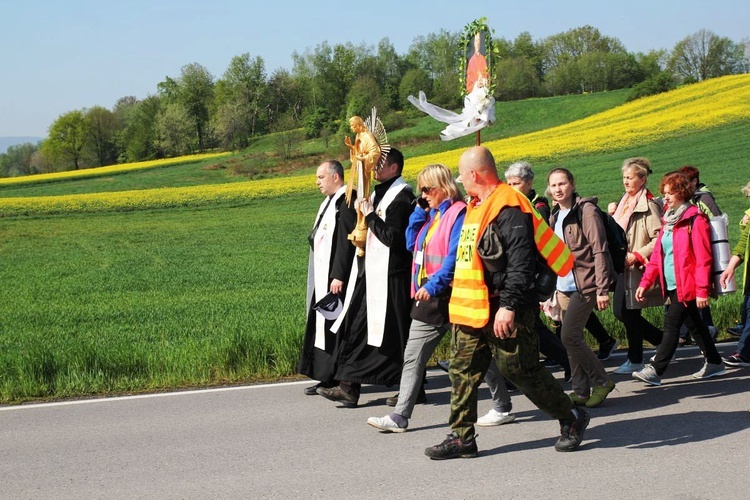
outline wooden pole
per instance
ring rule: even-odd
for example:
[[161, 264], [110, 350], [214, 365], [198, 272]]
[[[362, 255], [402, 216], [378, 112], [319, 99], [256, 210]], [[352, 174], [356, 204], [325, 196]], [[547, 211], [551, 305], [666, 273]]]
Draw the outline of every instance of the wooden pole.
[[475, 132], [476, 136], [476, 146], [480, 146], [481, 145], [480, 130], [479, 130]]

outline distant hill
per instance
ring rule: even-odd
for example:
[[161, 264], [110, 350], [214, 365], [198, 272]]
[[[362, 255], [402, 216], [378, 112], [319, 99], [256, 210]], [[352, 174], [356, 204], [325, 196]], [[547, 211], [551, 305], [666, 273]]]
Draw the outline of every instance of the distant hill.
[[0, 154], [5, 153], [8, 147], [19, 144], [28, 143], [35, 144], [44, 138], [40, 137], [33, 137], [29, 136], [27, 137], [0, 137]]

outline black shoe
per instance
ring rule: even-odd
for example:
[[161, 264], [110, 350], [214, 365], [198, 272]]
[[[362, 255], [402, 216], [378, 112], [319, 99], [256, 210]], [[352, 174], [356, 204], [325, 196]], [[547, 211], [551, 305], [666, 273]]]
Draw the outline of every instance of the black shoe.
[[357, 406], [358, 401], [358, 397], [343, 391], [339, 385], [331, 388], [319, 387], [316, 393], [334, 402], [340, 402], [344, 407], [353, 408]]
[[598, 359], [603, 361], [609, 359], [613, 350], [619, 345], [619, 341], [612, 337], [610, 337], [609, 340], [604, 343], [600, 344], [599, 351], [597, 355]]
[[304, 394], [309, 396], [316, 395], [318, 394], [317, 389], [321, 386], [320, 383], [307, 387], [303, 390]]
[[560, 420], [561, 431], [561, 435], [555, 445], [556, 451], [567, 452], [576, 450], [581, 444], [585, 430], [589, 424], [590, 418], [587, 412], [580, 407], [576, 407], [574, 411], [578, 413], [577, 417], [571, 421]]
[[519, 390], [513, 383], [506, 379], [505, 378], [504, 382], [509, 393], [510, 392], [518, 392]]
[[[417, 398], [415, 402], [417, 404], [425, 404], [427, 401], [426, 393], [425, 392], [424, 387], [421, 387], [418, 394]], [[398, 399], [399, 395], [398, 393], [393, 396], [386, 399], [386, 405], [394, 407], [398, 404]]]
[[744, 356], [739, 353], [735, 353], [730, 356], [723, 358], [724, 364], [734, 367], [746, 367], [750, 366], [750, 358]]
[[440, 460], [456, 458], [473, 458], [478, 456], [478, 451], [475, 438], [473, 438], [466, 442], [459, 438], [456, 432], [452, 432], [442, 443], [425, 449], [425, 455], [434, 460]]
[[445, 372], [448, 373], [449, 369], [449, 360], [439, 360], [437, 363], [438, 368], [439, 368]]
[[728, 334], [733, 335], [731, 336], [740, 337], [742, 334], [744, 329], [744, 325], [739, 323], [736, 326], [727, 328], [726, 330]]
[[548, 357], [542, 361], [542, 365], [548, 368], [555, 368], [561, 366], [556, 361]]

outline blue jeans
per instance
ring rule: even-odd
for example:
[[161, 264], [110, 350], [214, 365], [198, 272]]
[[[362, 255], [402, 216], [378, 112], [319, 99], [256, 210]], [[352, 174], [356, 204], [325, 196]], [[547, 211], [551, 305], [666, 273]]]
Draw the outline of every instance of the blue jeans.
[[747, 319], [750, 315], [750, 295], [745, 295], [743, 298], [742, 313], [744, 328], [737, 345], [737, 350], [743, 357], [750, 357], [750, 320]]

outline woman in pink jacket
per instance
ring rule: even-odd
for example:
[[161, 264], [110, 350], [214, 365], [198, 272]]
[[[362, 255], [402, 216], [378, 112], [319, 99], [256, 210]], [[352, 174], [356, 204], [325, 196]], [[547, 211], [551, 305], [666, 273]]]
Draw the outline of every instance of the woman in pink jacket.
[[701, 370], [693, 374], [694, 378], [705, 379], [725, 373], [724, 365], [706, 325], [702, 322], [699, 310], [708, 306], [711, 287], [712, 255], [710, 245], [710, 230], [707, 218], [697, 207], [690, 202], [694, 194], [694, 188], [686, 176], [678, 172], [665, 174], [659, 189], [663, 195], [666, 209], [663, 224], [644, 274], [635, 294], [636, 300], [643, 302], [645, 293], [659, 278], [664, 295], [670, 300], [670, 306], [665, 316], [663, 341], [659, 346], [652, 362], [639, 371], [633, 372], [633, 377], [652, 385], [661, 385], [661, 377], [666, 370], [677, 348], [680, 327], [688, 316], [692, 319], [696, 327], [694, 339], [705, 357], [705, 363]]

